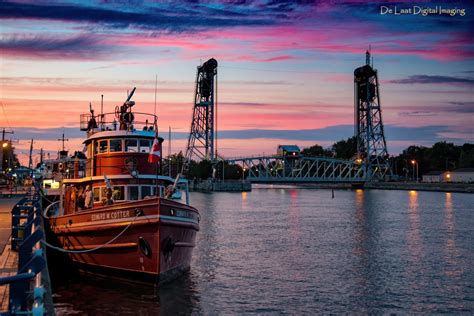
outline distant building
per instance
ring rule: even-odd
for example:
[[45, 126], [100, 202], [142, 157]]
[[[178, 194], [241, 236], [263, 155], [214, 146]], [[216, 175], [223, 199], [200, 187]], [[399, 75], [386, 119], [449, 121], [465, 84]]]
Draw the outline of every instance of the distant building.
[[442, 171], [430, 171], [422, 176], [422, 182], [431, 183], [436, 183], [443, 182], [443, 174], [446, 172]]
[[277, 151], [277, 155], [280, 156], [299, 156], [301, 151], [300, 148], [296, 145], [279, 145]]
[[455, 183], [474, 183], [474, 168], [462, 168], [452, 171], [432, 171], [427, 173], [422, 176], [423, 182], [430, 183], [450, 182]]
[[466, 183], [474, 183], [474, 168], [461, 168], [455, 170], [451, 172], [450, 173], [451, 182]]

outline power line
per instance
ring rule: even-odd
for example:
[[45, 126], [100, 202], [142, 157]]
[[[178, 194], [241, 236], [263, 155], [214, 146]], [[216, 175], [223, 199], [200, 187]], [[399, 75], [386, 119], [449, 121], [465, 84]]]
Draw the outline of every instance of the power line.
[[6, 113], [3, 102], [0, 102], [0, 104], [2, 108], [3, 113], [7, 124], [10, 129], [10, 130], [14, 131], [13, 130], [11, 126], [7, 116]]

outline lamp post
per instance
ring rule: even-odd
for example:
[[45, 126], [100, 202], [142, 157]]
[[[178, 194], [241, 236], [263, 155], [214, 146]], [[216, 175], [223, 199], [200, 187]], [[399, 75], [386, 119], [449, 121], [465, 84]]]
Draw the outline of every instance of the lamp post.
[[8, 141], [2, 140], [2, 145], [0, 151], [0, 173], [3, 173], [3, 152], [9, 145]]
[[171, 176], [171, 169], [172, 159], [169, 155], [168, 166], [168, 172], [170, 178]]
[[415, 167], [416, 169], [416, 182], [418, 182], [418, 162], [415, 160], [411, 160], [411, 162], [413, 166], [413, 177], [415, 177]]

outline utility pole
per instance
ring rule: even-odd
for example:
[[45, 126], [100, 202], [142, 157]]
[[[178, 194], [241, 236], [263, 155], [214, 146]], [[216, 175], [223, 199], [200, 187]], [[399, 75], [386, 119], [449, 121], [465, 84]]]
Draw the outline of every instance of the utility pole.
[[169, 177], [171, 177], [171, 161], [172, 163], [171, 154], [171, 126], [169, 126], [169, 132], [168, 149], [168, 165]]
[[33, 168], [32, 154], [33, 150], [33, 139], [31, 139], [30, 149], [29, 154], [29, 163], [28, 167], [30, 168], [31, 171]]

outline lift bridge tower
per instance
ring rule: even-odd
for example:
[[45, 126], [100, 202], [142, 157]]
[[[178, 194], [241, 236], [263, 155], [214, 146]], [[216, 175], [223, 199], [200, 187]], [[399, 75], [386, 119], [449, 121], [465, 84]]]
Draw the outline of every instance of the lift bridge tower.
[[354, 113], [355, 117], [355, 135], [357, 139], [357, 151], [358, 159], [365, 168], [366, 172], [367, 180], [382, 180], [387, 175], [391, 175], [391, 169], [388, 160], [388, 154], [382, 119], [378, 76], [377, 71], [371, 64], [371, 56], [369, 50], [366, 53], [366, 64], [354, 70], [354, 93], [355, 109]]
[[195, 96], [192, 121], [182, 173], [186, 175], [189, 169], [189, 165], [192, 158], [214, 161], [216, 156], [215, 151], [215, 125], [217, 125], [215, 111], [215, 103], [217, 95], [217, 69], [218, 63], [213, 57], [197, 68], [195, 92]]

